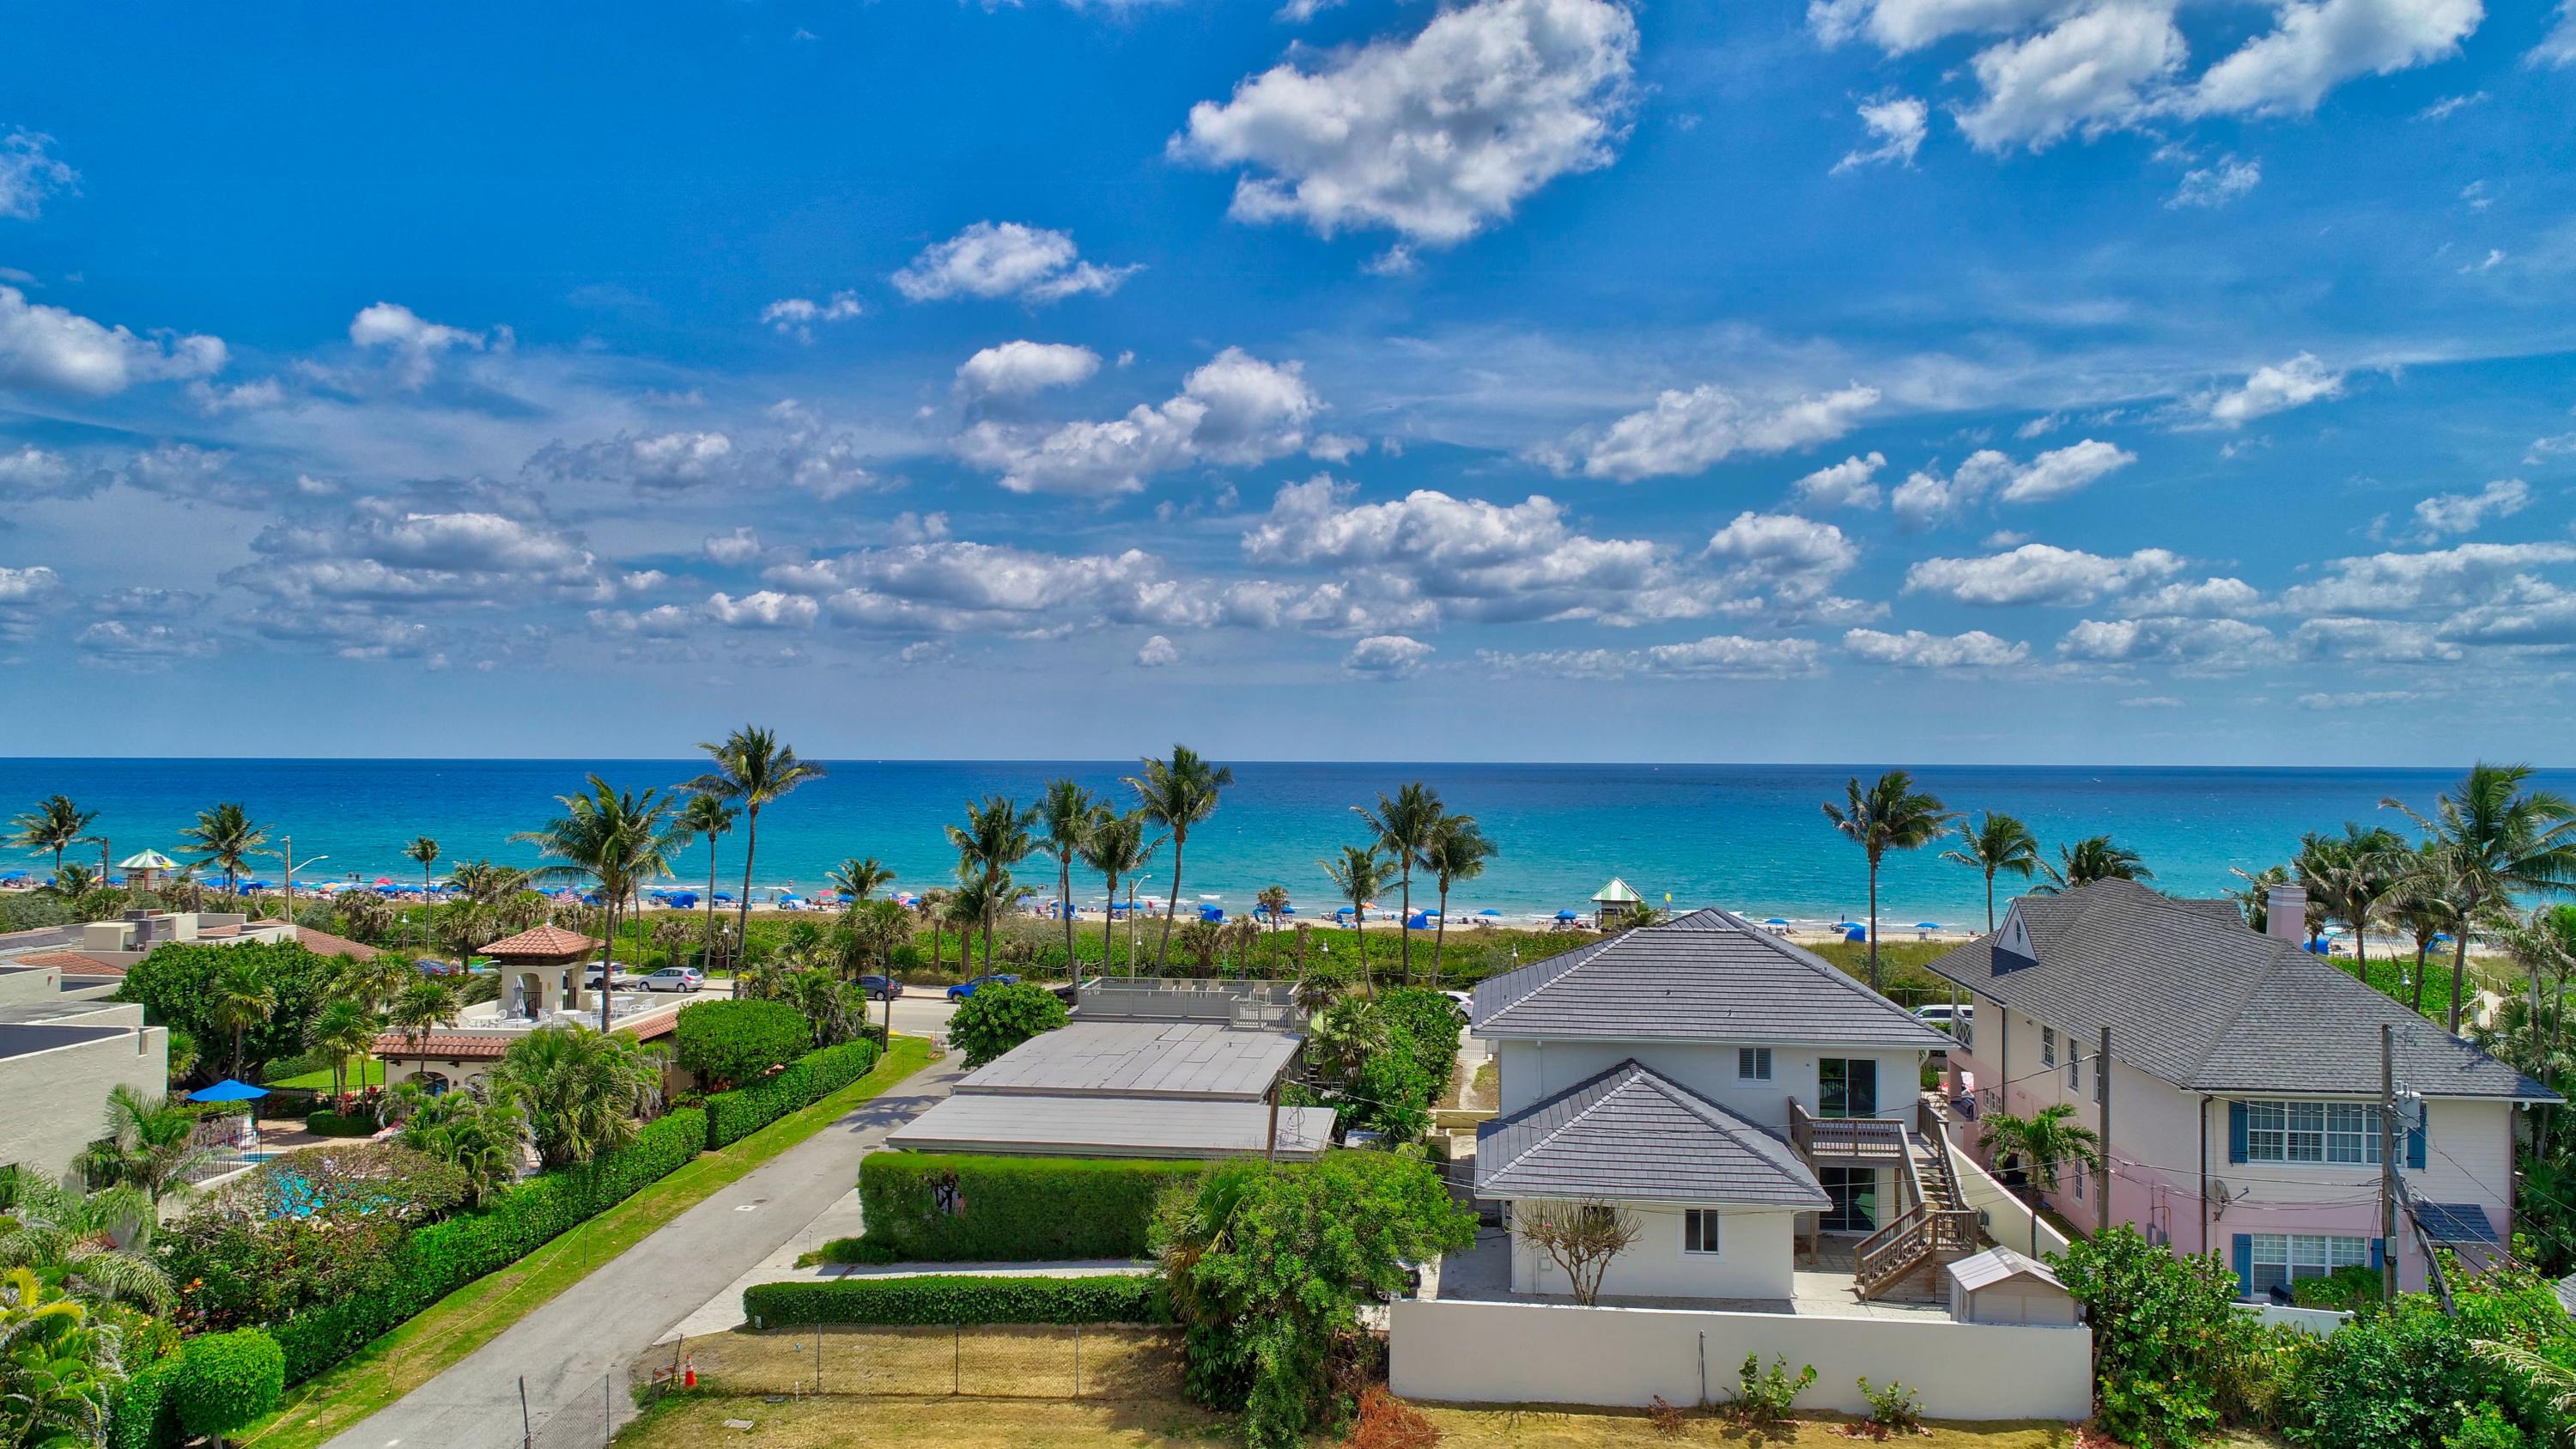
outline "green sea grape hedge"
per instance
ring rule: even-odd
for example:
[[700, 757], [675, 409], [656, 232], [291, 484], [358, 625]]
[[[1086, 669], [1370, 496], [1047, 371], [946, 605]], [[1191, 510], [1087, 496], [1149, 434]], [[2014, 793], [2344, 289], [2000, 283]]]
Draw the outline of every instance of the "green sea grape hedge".
[[171, 1449], [179, 1443], [179, 1430], [169, 1394], [181, 1361], [175, 1353], [138, 1370], [118, 1385], [110, 1401], [109, 1449]]
[[857, 1041], [810, 1052], [769, 1077], [751, 1085], [708, 1097], [704, 1104], [707, 1120], [707, 1147], [712, 1150], [723, 1147], [780, 1118], [822, 1099], [868, 1074], [880, 1054], [874, 1041]]
[[743, 1291], [745, 1317], [765, 1327], [816, 1324], [885, 1324], [926, 1325], [1123, 1323], [1154, 1324], [1171, 1322], [1168, 1300], [1158, 1277], [1147, 1274], [1120, 1274], [1070, 1278], [1052, 1278], [979, 1275], [928, 1275], [906, 1278], [783, 1282], [755, 1285]]
[[707, 1000], [686, 1005], [677, 1015], [674, 1040], [678, 1065], [695, 1073], [709, 1087], [726, 1088], [751, 1084], [773, 1068], [793, 1062], [812, 1049], [812, 1027], [803, 1014], [787, 1002], [759, 1000]]
[[[1143, 1257], [1158, 1198], [1167, 1186], [1194, 1181], [1205, 1165], [1199, 1162], [932, 1154], [896, 1151], [872, 1153], [861, 1160], [860, 1189], [868, 1243], [889, 1248], [901, 1261], [964, 1262]], [[943, 1189], [952, 1189], [956, 1212], [942, 1210]]]
[[313, 1111], [305, 1119], [305, 1130], [316, 1135], [334, 1137], [360, 1137], [371, 1136], [383, 1126], [372, 1114], [343, 1114], [327, 1111]]
[[629, 1145], [585, 1167], [544, 1174], [506, 1190], [480, 1210], [451, 1217], [412, 1232], [393, 1250], [389, 1285], [381, 1292], [357, 1295], [293, 1315], [270, 1329], [284, 1352], [286, 1382], [299, 1383], [320, 1373], [468, 1282], [511, 1264], [557, 1236], [692, 1161], [708, 1143], [708, 1117], [701, 1110], [686, 1107], [646, 1125]]

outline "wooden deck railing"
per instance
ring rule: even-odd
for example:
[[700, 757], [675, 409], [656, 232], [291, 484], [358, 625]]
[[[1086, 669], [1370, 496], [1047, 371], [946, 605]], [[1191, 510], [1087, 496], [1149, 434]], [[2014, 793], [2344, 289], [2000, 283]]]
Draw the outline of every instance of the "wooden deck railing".
[[1897, 1120], [1869, 1118], [1830, 1118], [1815, 1116], [1793, 1097], [1789, 1102], [1789, 1117], [1792, 1145], [1805, 1156], [1894, 1158], [1906, 1156], [1906, 1124]]

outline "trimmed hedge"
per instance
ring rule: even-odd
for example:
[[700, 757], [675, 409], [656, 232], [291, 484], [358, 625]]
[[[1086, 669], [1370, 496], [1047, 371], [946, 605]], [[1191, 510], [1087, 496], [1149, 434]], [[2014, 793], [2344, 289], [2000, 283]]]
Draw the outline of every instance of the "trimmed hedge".
[[139, 1369], [118, 1386], [110, 1401], [109, 1449], [175, 1449], [181, 1438], [174, 1407], [170, 1400], [171, 1386], [181, 1360], [175, 1353]]
[[379, 1293], [355, 1296], [290, 1316], [270, 1329], [284, 1351], [288, 1384], [299, 1383], [322, 1372], [468, 1282], [513, 1263], [550, 1240], [692, 1161], [707, 1144], [707, 1114], [693, 1108], [677, 1110], [644, 1127], [631, 1144], [585, 1167], [545, 1174], [513, 1187], [480, 1210], [447, 1219], [412, 1232], [393, 1250], [389, 1285]]
[[275, 1408], [282, 1394], [284, 1363], [280, 1345], [262, 1330], [251, 1328], [190, 1338], [177, 1358], [178, 1369], [169, 1381], [165, 1397], [172, 1403], [180, 1429], [191, 1436], [221, 1437], [246, 1426]]
[[969, 1275], [928, 1275], [904, 1278], [782, 1282], [750, 1286], [742, 1294], [745, 1317], [766, 1327], [812, 1324], [1059, 1324], [1092, 1323], [1159, 1324], [1173, 1321], [1161, 1279], [1147, 1273], [1064, 1278]]
[[310, 1113], [305, 1119], [305, 1130], [317, 1135], [333, 1137], [362, 1137], [371, 1136], [382, 1129], [382, 1125], [372, 1114], [344, 1114], [318, 1110]]
[[811, 1023], [793, 1006], [782, 1001], [746, 1000], [705, 1000], [687, 1005], [677, 1015], [674, 1036], [677, 1063], [711, 1085], [725, 1087], [749, 1084], [770, 1069], [790, 1064], [813, 1049]]
[[[873, 1152], [861, 1160], [860, 1185], [867, 1242], [884, 1246], [906, 1261], [961, 1262], [1144, 1257], [1157, 1199], [1168, 1185], [1193, 1182], [1204, 1166], [1198, 1162], [931, 1154], [899, 1152]], [[957, 1212], [940, 1210], [941, 1189], [953, 1187]]]
[[723, 1147], [858, 1080], [874, 1067], [879, 1051], [873, 1042], [859, 1041], [813, 1051], [757, 1083], [707, 1097], [704, 1104], [707, 1120], [707, 1147], [712, 1150]]

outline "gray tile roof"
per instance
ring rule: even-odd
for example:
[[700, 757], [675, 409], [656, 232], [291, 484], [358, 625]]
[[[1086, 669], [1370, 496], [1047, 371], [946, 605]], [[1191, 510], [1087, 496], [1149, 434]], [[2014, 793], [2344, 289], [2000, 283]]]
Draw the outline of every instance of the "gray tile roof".
[[2546, 1088], [2457, 1038], [2325, 959], [2250, 929], [2226, 902], [2176, 900], [2132, 881], [2102, 881], [2054, 896], [2025, 896], [2013, 908], [2029, 932], [2037, 963], [1994, 974], [1993, 937], [1981, 938], [1937, 958], [1930, 970], [2089, 1042], [2102, 1026], [2111, 1028], [2114, 1058], [2187, 1090], [2375, 1095], [2379, 1092], [2379, 1026], [2396, 1025], [2396, 1066], [2401, 1085], [2432, 1096], [2557, 1100]]
[[1474, 991], [1473, 1028], [1477, 1035], [1603, 1040], [1789, 1042], [1939, 1050], [1952, 1041], [1820, 957], [1712, 907], [1658, 925], [1625, 932], [1481, 982]]
[[1475, 1191], [1481, 1197], [1652, 1201], [1820, 1210], [1831, 1205], [1813, 1173], [1784, 1141], [1632, 1059], [1538, 1104], [1479, 1126]]

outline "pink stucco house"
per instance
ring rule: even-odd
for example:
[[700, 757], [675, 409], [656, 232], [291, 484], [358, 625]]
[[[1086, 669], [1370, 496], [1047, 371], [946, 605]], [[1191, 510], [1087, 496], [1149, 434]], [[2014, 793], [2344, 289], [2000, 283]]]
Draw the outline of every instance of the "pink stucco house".
[[[2424, 1287], [2430, 1243], [2454, 1248], [2474, 1268], [2512, 1234], [2514, 1113], [2558, 1100], [2550, 1091], [2303, 948], [2304, 893], [2296, 886], [2275, 888], [2266, 912], [2281, 934], [2252, 931], [2229, 900], [2177, 900], [2132, 882], [2112, 881], [2017, 900], [1995, 932], [1939, 958], [1931, 969], [1956, 985], [1965, 1013], [1950, 1060], [1954, 1142], [1977, 1155], [1977, 1118], [2002, 1110], [2026, 1117], [2055, 1102], [2075, 1105], [2082, 1125], [2099, 1128], [2104, 1082], [2109, 1086], [2110, 1179], [2069, 1169], [2047, 1201], [2081, 1230], [2124, 1221], [2182, 1252], [2217, 1252], [2232, 1265], [2249, 1300], [2285, 1292], [2289, 1281], [2394, 1255], [2403, 1288]], [[2406, 1130], [2398, 1138], [2402, 1206], [2396, 1243], [2385, 1242], [2380, 1203], [2381, 1024], [2395, 1025], [2395, 1072]]]

